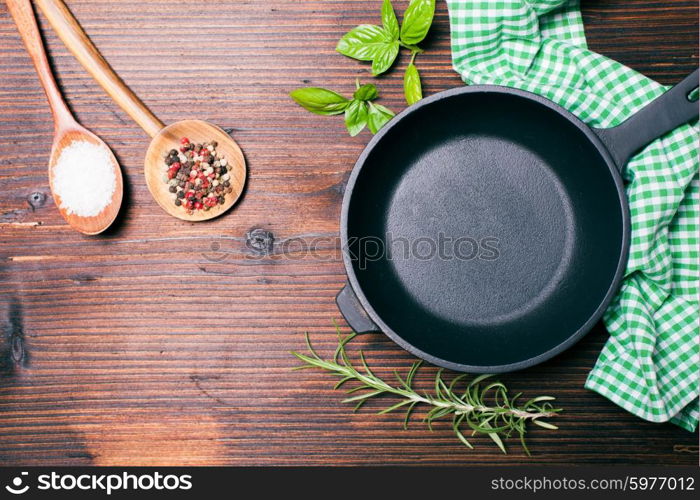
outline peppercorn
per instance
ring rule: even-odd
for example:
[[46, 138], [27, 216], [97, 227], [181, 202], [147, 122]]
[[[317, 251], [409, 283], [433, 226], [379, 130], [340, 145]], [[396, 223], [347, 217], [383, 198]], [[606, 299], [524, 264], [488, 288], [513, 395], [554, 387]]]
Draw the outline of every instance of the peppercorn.
[[192, 143], [186, 138], [181, 138], [179, 151], [172, 148], [164, 158], [165, 170], [163, 178], [169, 185], [168, 190], [175, 195], [174, 200], [175, 206], [182, 206], [190, 213], [197, 210], [207, 210], [226, 201], [225, 195], [232, 192], [226, 158], [216, 149], [219, 144], [215, 141], [204, 143]]

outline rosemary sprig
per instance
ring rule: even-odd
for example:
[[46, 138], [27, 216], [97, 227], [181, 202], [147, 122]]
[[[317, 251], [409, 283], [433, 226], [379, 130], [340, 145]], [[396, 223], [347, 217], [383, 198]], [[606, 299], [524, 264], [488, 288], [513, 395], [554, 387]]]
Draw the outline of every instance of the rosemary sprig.
[[361, 368], [357, 369], [348, 357], [346, 346], [357, 334], [351, 333], [344, 337], [337, 326], [339, 341], [332, 360], [323, 360], [312, 346], [307, 332], [305, 336], [309, 354], [291, 352], [304, 363], [294, 369], [320, 368], [340, 377], [340, 381], [333, 388], [338, 389], [351, 380], [360, 384], [348, 390], [349, 396], [342, 402], [355, 404], [355, 412], [370, 399], [384, 395], [391, 395], [399, 397], [399, 402], [378, 412], [382, 414], [401, 409], [406, 409], [403, 426], [407, 430], [408, 423], [415, 407], [420, 404], [430, 407], [424, 419], [431, 430], [433, 421], [440, 418], [451, 416], [451, 426], [457, 437], [467, 448], [474, 448], [462, 431], [464, 427], [472, 430], [471, 435], [487, 434], [504, 454], [506, 449], [502, 439], [517, 434], [526, 453], [530, 454], [525, 442], [525, 436], [529, 422], [544, 428], [556, 430], [556, 426], [543, 420], [556, 416], [560, 409], [555, 409], [550, 402], [555, 398], [547, 396], [536, 397], [521, 404], [517, 402], [521, 393], [509, 398], [506, 386], [500, 382], [487, 380], [494, 375], [481, 375], [466, 383], [467, 374], [458, 375], [448, 383], [443, 377], [443, 369], [436, 372], [433, 394], [420, 393], [413, 386], [413, 381], [422, 363], [418, 361], [412, 365], [405, 378], [395, 371], [398, 386], [391, 385], [373, 373], [366, 361], [363, 352], [359, 352]]

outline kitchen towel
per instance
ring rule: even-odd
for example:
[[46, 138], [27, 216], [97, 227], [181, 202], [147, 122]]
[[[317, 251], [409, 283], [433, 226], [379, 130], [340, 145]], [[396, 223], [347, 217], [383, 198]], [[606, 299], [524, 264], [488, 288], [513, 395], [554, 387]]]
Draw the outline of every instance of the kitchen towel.
[[[629, 261], [621, 288], [602, 319], [611, 335], [585, 383], [586, 388], [596, 391], [637, 416], [655, 422], [671, 421], [688, 430], [695, 430], [698, 420], [699, 368], [699, 245], [700, 241], [697, 124], [681, 126], [642, 150], [628, 163], [624, 174], [631, 213], [631, 245]], [[665, 91], [665, 87], [617, 62], [588, 50], [578, 0], [447, 0], [450, 16], [453, 66], [467, 84], [492, 84], [518, 88], [544, 96], [564, 107], [591, 126], [605, 128], [617, 125]], [[479, 120], [478, 116], [464, 118]]]

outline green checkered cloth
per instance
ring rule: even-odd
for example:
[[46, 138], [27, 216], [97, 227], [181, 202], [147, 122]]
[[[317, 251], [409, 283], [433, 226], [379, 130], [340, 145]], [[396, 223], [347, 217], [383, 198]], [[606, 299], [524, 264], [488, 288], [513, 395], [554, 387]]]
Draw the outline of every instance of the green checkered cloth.
[[[691, 431], [696, 428], [698, 420], [699, 368], [699, 228], [697, 125], [684, 125], [649, 145], [628, 163], [625, 173], [632, 223], [631, 251], [622, 287], [603, 317], [610, 337], [585, 384], [587, 388], [596, 391], [637, 416], [655, 422], [671, 421]], [[451, 24], [453, 66], [467, 84], [491, 84], [514, 87], [542, 95], [567, 109], [591, 126], [604, 128], [617, 125], [665, 91], [664, 87], [623, 65], [587, 49], [578, 0], [447, 0]]]

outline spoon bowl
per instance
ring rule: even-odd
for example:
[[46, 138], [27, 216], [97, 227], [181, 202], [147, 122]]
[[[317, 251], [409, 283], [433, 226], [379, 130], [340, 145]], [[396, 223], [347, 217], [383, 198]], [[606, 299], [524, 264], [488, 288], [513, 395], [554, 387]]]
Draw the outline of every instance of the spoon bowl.
[[[121, 170], [117, 160], [112, 152], [100, 138], [75, 122], [70, 128], [57, 129], [54, 139], [49, 164], [49, 178], [52, 194], [56, 205], [61, 215], [73, 229], [87, 235], [96, 235], [106, 230], [115, 220], [119, 212], [123, 195], [123, 182]], [[111, 199], [101, 212], [94, 216], [81, 216], [74, 213], [68, 213], [54, 187], [54, 169], [63, 150], [75, 141], [85, 141], [104, 148], [109, 152], [116, 183]]]
[[[148, 189], [160, 207], [169, 214], [180, 219], [194, 222], [212, 219], [224, 213], [232, 207], [241, 196], [246, 180], [246, 168], [244, 156], [238, 144], [223, 130], [217, 126], [201, 120], [190, 119], [176, 122], [163, 128], [153, 137], [146, 154], [144, 164], [144, 172]], [[204, 143], [214, 141], [218, 143], [216, 149], [227, 159], [228, 170], [232, 192], [225, 195], [225, 202], [206, 211], [200, 210], [189, 212], [182, 206], [174, 205], [175, 195], [169, 191], [169, 185], [162, 179], [167, 169], [164, 162], [165, 155], [172, 149], [180, 150], [180, 141], [184, 136], [194, 143]]]

